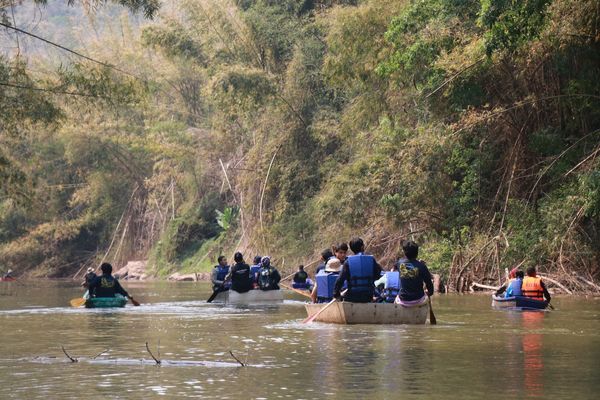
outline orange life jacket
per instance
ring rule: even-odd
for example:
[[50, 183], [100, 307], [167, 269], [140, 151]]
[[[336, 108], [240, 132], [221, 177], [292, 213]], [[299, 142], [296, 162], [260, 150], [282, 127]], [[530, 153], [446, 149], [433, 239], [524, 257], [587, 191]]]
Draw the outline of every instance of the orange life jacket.
[[523, 296], [531, 298], [538, 300], [544, 300], [543, 293], [543, 289], [541, 283], [541, 278], [537, 277], [531, 277], [527, 276], [523, 278], [522, 289]]

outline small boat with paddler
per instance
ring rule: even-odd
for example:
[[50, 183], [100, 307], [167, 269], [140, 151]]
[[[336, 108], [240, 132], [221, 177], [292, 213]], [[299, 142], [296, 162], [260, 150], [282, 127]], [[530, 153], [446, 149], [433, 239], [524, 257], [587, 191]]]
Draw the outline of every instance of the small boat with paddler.
[[518, 296], [504, 297], [500, 296], [492, 295], [492, 307], [499, 309], [524, 310], [545, 310], [548, 306], [548, 302], [544, 300], [538, 300], [531, 298], [523, 296]]

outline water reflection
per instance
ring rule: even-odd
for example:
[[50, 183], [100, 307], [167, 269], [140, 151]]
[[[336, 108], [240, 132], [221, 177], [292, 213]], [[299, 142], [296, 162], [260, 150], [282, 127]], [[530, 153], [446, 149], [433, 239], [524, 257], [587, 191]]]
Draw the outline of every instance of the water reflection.
[[522, 319], [523, 327], [526, 331], [522, 338], [522, 342], [524, 357], [524, 381], [526, 394], [531, 397], [539, 397], [543, 396], [543, 373], [542, 336], [541, 331], [543, 327], [543, 321], [545, 316], [545, 312], [522, 312]]

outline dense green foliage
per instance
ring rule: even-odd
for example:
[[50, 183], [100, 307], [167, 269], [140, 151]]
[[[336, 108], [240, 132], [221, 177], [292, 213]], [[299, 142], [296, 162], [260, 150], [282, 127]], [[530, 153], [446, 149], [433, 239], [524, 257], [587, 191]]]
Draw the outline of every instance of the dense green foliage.
[[[5, 182], [0, 190], [0, 254], [7, 265], [57, 275], [77, 270], [83, 258], [94, 262], [106, 255], [117, 262], [148, 255], [157, 272], [206, 269], [219, 252], [243, 251], [274, 254], [277, 263], [306, 261], [332, 243], [360, 234], [386, 265], [397, 256], [400, 240], [411, 237], [423, 244], [423, 257], [459, 291], [473, 281], [497, 285], [506, 268], [516, 264], [535, 265], [573, 289], [583, 286], [572, 272], [593, 280], [600, 274], [600, 106], [600, 16], [596, 1], [422, 0], [418, 1], [188, 0], [142, 28], [128, 27], [124, 41], [106, 34], [95, 54], [133, 73], [136, 77], [85, 63], [66, 66], [50, 81], [31, 78], [20, 58], [1, 61], [0, 80], [88, 93], [92, 98], [61, 97], [7, 87], [0, 89], [1, 130], [0, 173]], [[137, 3], [118, 1], [134, 10], [148, 8]]]

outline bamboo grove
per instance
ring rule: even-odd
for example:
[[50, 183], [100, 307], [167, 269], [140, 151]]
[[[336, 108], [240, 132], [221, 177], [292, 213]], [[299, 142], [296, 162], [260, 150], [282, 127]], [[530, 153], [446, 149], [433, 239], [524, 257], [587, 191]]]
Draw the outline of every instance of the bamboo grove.
[[[0, 59], [0, 266], [32, 276], [69, 276], [106, 258], [120, 266], [130, 259], [146, 259], [159, 277], [177, 271], [206, 271], [219, 253], [232, 254], [233, 250], [272, 255], [283, 269], [314, 260], [323, 248], [357, 234], [365, 238], [370, 251], [387, 266], [398, 254], [400, 240], [410, 237], [422, 244], [422, 258], [447, 282], [449, 290], [464, 291], [473, 282], [497, 286], [507, 267], [534, 265], [570, 292], [598, 290], [600, 263], [600, 5], [594, 0], [423, 0], [417, 1], [185, 0], [176, 5], [122, 0], [56, 4], [2, 3], [2, 41], [14, 47]], [[82, 57], [8, 28], [31, 16], [36, 6], [65, 18], [60, 22], [46, 22], [37, 34], [88, 57]], [[78, 29], [76, 21], [84, 19], [97, 29]]]

